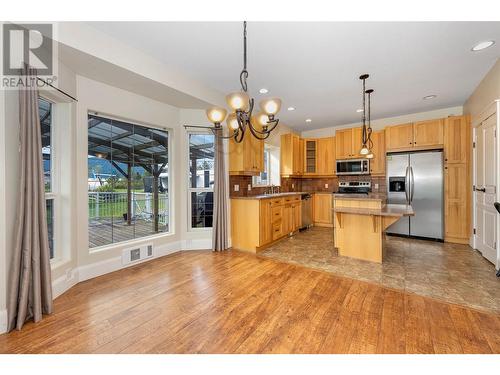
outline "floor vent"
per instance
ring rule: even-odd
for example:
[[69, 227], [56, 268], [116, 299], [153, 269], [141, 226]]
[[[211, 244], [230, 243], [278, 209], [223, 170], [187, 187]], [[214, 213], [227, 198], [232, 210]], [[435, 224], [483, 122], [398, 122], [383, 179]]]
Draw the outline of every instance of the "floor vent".
[[123, 250], [122, 255], [122, 263], [127, 264], [140, 261], [149, 258], [153, 257], [154, 253], [154, 248], [152, 244], [148, 244], [136, 247]]

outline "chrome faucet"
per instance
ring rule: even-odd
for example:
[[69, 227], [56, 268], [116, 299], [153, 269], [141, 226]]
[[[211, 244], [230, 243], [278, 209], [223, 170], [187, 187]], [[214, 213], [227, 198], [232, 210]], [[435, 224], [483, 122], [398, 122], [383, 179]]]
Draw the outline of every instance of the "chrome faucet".
[[273, 184], [274, 185], [271, 185], [267, 191], [266, 195], [267, 194], [278, 194], [280, 189], [280, 187]]

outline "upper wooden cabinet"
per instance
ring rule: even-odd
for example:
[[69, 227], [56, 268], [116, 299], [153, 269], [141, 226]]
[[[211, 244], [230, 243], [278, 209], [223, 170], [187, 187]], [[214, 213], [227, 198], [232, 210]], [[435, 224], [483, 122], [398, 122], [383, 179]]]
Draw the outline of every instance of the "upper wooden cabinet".
[[404, 150], [413, 147], [413, 141], [414, 143], [413, 134], [413, 123], [408, 123], [399, 125], [389, 126], [385, 128], [385, 142], [387, 151], [392, 150]]
[[359, 153], [362, 147], [362, 129], [361, 127], [351, 128], [352, 132], [352, 157], [354, 158], [358, 158], [362, 157]]
[[257, 175], [264, 170], [264, 141], [255, 138], [248, 132], [241, 143], [237, 143], [232, 139], [229, 140], [229, 173], [233, 175]]
[[351, 157], [352, 151], [352, 129], [343, 129], [341, 130], [337, 130], [335, 134], [335, 145], [336, 143], [335, 152], [335, 156], [337, 160], [342, 159], [347, 159]]
[[402, 151], [414, 149], [427, 149], [443, 147], [444, 139], [444, 123], [443, 119], [439, 119], [435, 120], [431, 120], [405, 124], [391, 126], [385, 127], [385, 142], [387, 151]]
[[439, 119], [435, 120], [431, 120], [425, 121], [415, 122], [413, 126], [414, 128], [414, 147], [433, 146], [442, 146], [444, 138], [444, 123], [443, 119]]
[[379, 131], [372, 132], [372, 141], [373, 143], [372, 152], [374, 156], [370, 161], [370, 173], [373, 175], [385, 175], [385, 166], [386, 162], [385, 153], [385, 134], [383, 130]]
[[341, 129], [336, 131], [335, 136], [335, 159], [339, 160], [342, 159], [347, 159], [359, 157], [359, 151], [362, 145], [361, 146], [362, 128], [351, 128], [349, 129]]
[[330, 137], [328, 138], [322, 138], [317, 140], [317, 174], [324, 176], [334, 175], [335, 171], [335, 137]]
[[303, 172], [303, 154], [304, 156], [303, 147], [303, 143], [298, 135], [290, 133], [281, 136], [280, 155], [280, 167], [281, 175], [288, 176], [297, 175], [301, 175]]
[[304, 139], [304, 175], [311, 175], [317, 174], [317, 140], [313, 139]]
[[444, 155], [446, 163], [467, 163], [471, 150], [471, 129], [467, 116], [452, 116], [444, 120]]

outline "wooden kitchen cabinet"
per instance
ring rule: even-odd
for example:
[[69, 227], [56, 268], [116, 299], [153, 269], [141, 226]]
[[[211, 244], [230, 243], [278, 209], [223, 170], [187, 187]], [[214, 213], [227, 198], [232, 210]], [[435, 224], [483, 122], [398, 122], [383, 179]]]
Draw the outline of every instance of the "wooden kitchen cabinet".
[[429, 149], [439, 148], [443, 147], [444, 139], [444, 123], [443, 119], [438, 119], [434, 120], [430, 120], [385, 127], [385, 142], [387, 151], [406, 151], [414, 149], [422, 150]]
[[456, 163], [454, 164], [445, 164], [445, 195], [444, 199], [445, 229], [445, 241], [449, 242], [469, 244], [470, 232], [470, 185], [468, 169], [468, 164], [464, 163]]
[[471, 128], [467, 116], [450, 116], [444, 120], [444, 157], [446, 163], [467, 163], [471, 150]]
[[362, 128], [356, 127], [357, 128], [341, 129], [336, 131], [335, 136], [335, 157], [337, 160], [355, 158], [359, 158], [360, 156], [359, 152], [362, 146]]
[[272, 223], [273, 225], [272, 218], [272, 204], [271, 200], [267, 199], [260, 202], [260, 210], [259, 214], [260, 228], [259, 245], [261, 246], [266, 244], [272, 242], [273, 232], [272, 227], [273, 229]]
[[304, 175], [313, 175], [317, 173], [317, 139], [304, 139]]
[[292, 133], [281, 135], [280, 156], [280, 171], [282, 176], [300, 176], [303, 172], [303, 166], [304, 162], [303, 155], [304, 154], [303, 147], [303, 143], [298, 135]]
[[301, 201], [297, 201], [299, 202], [292, 203], [293, 219], [293, 226], [292, 224], [293, 231], [299, 230], [302, 224], [302, 206]]
[[337, 130], [335, 134], [335, 158], [338, 160], [344, 159], [348, 159], [352, 157], [352, 129], [343, 129], [341, 130]]
[[374, 156], [370, 161], [370, 173], [373, 175], [385, 175], [386, 162], [385, 151], [385, 134], [383, 130], [381, 131], [376, 131], [372, 132], [372, 141], [373, 143], [372, 152]]
[[[233, 248], [254, 252], [258, 252], [275, 241], [299, 229], [301, 224], [301, 198], [300, 194], [292, 194], [262, 199], [247, 197], [249, 198], [231, 198], [231, 236]], [[250, 221], [253, 225], [247, 225]]]
[[355, 158], [360, 158], [362, 157], [359, 152], [361, 150], [362, 146], [362, 130], [361, 126], [356, 128], [352, 128], [352, 157]]
[[327, 226], [329, 227], [333, 226], [332, 221], [332, 202], [333, 198], [332, 193], [314, 193], [313, 196], [313, 221], [314, 225], [321, 226]]
[[468, 244], [471, 233], [471, 212], [470, 205], [472, 192], [471, 187], [472, 184], [470, 170], [470, 163], [472, 150], [471, 137], [472, 130], [467, 116], [453, 116], [444, 120], [444, 160], [445, 182], [444, 207], [445, 215], [445, 241], [448, 242]]
[[444, 135], [444, 123], [443, 119], [438, 119], [434, 120], [430, 120], [426, 121], [415, 122], [413, 126], [414, 136], [414, 147], [438, 147], [443, 145]]
[[330, 176], [334, 175], [335, 171], [335, 137], [329, 137], [327, 138], [323, 138], [317, 139], [317, 174], [323, 176]]
[[393, 151], [406, 150], [413, 147], [414, 140], [413, 135], [413, 123], [408, 123], [399, 125], [389, 126], [385, 128], [385, 143], [387, 151]]
[[264, 141], [255, 138], [250, 133], [246, 133], [241, 143], [237, 143], [232, 139], [229, 140], [229, 173], [233, 175], [257, 175], [263, 171], [264, 171]]

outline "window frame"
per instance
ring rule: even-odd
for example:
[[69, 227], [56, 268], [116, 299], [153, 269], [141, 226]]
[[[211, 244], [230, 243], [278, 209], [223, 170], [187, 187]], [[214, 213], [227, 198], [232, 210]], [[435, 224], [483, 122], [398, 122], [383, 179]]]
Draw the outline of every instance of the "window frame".
[[[187, 130], [186, 133], [186, 144], [187, 148], [186, 157], [186, 172], [185, 170], [187, 189], [187, 228], [188, 232], [207, 232], [212, 231], [213, 227], [192, 227], [192, 200], [191, 198], [192, 192], [214, 192], [214, 187], [210, 188], [192, 188], [190, 185], [190, 171], [189, 167], [190, 159], [190, 140], [189, 142], [190, 135], [214, 135], [214, 150], [215, 148], [215, 136], [211, 131], [197, 130]], [[215, 161], [215, 153], [214, 155], [214, 163]]]
[[38, 98], [49, 103], [51, 112], [50, 121], [50, 153], [51, 157], [50, 162], [50, 173], [51, 179], [49, 192], [44, 192], [44, 199], [46, 205], [48, 200], [52, 200], [52, 215], [52, 228], [53, 226], [52, 241], [53, 245], [52, 247], [53, 257], [49, 259], [52, 267], [63, 260], [63, 255], [59, 246], [60, 242], [59, 218], [60, 214], [59, 195], [60, 187], [59, 158], [57, 149], [58, 147], [59, 141], [56, 118], [57, 118], [57, 102], [40, 93], [39, 93]]
[[[147, 123], [105, 113], [94, 110], [88, 109], [86, 113], [86, 133], [85, 137], [87, 150], [88, 153], [88, 119], [89, 115], [93, 115], [115, 121], [123, 122], [134, 125], [150, 129], [164, 131], [168, 133], [168, 140], [167, 147], [169, 175], [168, 182], [168, 215], [169, 229], [168, 231], [155, 233], [150, 235], [117, 242], [113, 242], [104, 245], [93, 247], [88, 246], [88, 253], [90, 254], [127, 245], [132, 245], [156, 238], [173, 235], [175, 232], [173, 217], [173, 208], [172, 201], [173, 191], [172, 176], [174, 175], [172, 157], [172, 139], [174, 132], [171, 128], [164, 126]], [[88, 178], [88, 160], [85, 169], [85, 178]], [[86, 206], [88, 211], [88, 189], [86, 192]], [[87, 237], [89, 232], [88, 223], [88, 215], [87, 218]]]
[[268, 153], [267, 154], [267, 163], [265, 163], [264, 171], [268, 170], [267, 171], [267, 177], [268, 175], [267, 182], [267, 183], [264, 184], [256, 182], [258, 176], [260, 179], [260, 176], [262, 172], [257, 176], [252, 176], [252, 187], [269, 187], [272, 185], [271, 182], [271, 151], [265, 144], [264, 146], [264, 154]]

